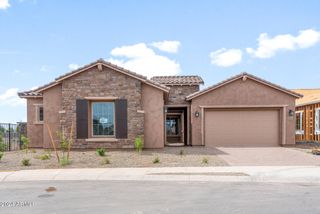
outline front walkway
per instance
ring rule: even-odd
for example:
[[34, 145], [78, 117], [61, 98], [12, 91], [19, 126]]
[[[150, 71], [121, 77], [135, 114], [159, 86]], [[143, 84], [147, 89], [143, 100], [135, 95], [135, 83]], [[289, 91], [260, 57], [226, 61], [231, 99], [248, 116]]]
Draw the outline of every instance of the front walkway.
[[250, 147], [246, 148], [242, 147], [217, 147], [217, 152], [218, 156], [224, 160], [232, 166], [301, 166], [316, 165], [320, 166], [320, 156], [316, 156], [302, 151], [298, 151], [298, 150], [294, 148], [278, 147]]

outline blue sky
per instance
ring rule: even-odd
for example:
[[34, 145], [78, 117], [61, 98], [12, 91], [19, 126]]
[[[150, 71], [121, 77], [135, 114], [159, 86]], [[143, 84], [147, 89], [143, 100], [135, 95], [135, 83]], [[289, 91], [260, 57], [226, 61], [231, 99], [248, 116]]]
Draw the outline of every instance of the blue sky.
[[60, 1], [52, 0], [0, 0], [0, 70], [1, 74], [0, 95], [0, 122], [13, 122], [26, 120], [26, 104], [15, 96], [16, 91], [28, 90], [47, 83], [56, 77], [82, 65], [89, 63], [100, 57], [150, 77], [155, 74], [162, 75], [200, 75], [208, 86], [244, 71], [248, 72], [288, 88], [320, 88], [320, 1], [230, 1], [226, 0], [216, 1], [164, 1], [143, 1], [99, 0], [91, 1], [79, 0], [75, 1], [69, 0]]

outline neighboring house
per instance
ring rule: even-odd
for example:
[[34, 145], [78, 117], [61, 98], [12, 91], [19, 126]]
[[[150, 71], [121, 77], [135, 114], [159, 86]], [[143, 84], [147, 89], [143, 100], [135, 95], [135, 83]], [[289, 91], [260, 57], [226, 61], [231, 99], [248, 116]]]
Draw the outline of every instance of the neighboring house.
[[296, 142], [311, 142], [320, 141], [320, 89], [298, 89], [293, 91], [298, 93], [303, 94], [303, 98], [296, 100]]
[[[53, 134], [59, 129], [69, 133], [72, 126], [75, 131], [73, 148], [95, 148], [99, 147], [118, 148], [133, 148], [135, 138], [140, 135], [144, 136], [144, 148], [162, 148], [166, 145], [221, 146], [270, 146], [289, 145], [295, 143], [295, 100], [301, 97], [301, 95], [246, 73], [242, 73], [218, 84], [199, 91], [199, 85], [203, 84], [203, 80], [197, 76], [166, 76], [147, 78], [102, 60], [99, 60], [90, 64], [57, 78], [52, 82], [35, 90], [18, 93], [20, 97], [27, 99], [28, 134], [31, 147], [51, 148], [50, 137], [46, 125], [50, 127]], [[58, 142], [58, 137], [54, 134], [54, 139]]]

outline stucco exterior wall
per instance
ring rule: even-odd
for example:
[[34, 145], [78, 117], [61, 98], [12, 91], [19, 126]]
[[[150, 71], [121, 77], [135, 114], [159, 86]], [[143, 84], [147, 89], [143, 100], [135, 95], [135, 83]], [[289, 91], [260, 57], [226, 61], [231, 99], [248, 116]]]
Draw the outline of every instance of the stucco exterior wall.
[[76, 99], [84, 99], [87, 97], [116, 97], [124, 99], [127, 99], [128, 127], [128, 138], [126, 139], [109, 140], [108, 142], [88, 142], [84, 139], [77, 139], [75, 134], [75, 139], [74, 148], [95, 148], [99, 147], [116, 148], [134, 148], [134, 139], [139, 135], [144, 135], [144, 115], [137, 111], [143, 109], [141, 100], [142, 98], [142, 85], [141, 81], [103, 66], [103, 70], [101, 72], [96, 66], [84, 72], [62, 81], [62, 110], [65, 110], [65, 114], [62, 115], [62, 125], [69, 131], [72, 123], [76, 129]]
[[170, 105], [176, 105], [180, 104], [185, 105], [189, 104], [188, 100], [187, 102], [185, 97], [195, 92], [199, 91], [199, 85], [191, 86], [185, 85], [181, 86], [175, 85], [169, 85], [167, 86], [171, 88], [170, 89], [167, 103], [165, 104]]
[[27, 101], [27, 135], [30, 140], [30, 142], [29, 147], [32, 148], [42, 147], [43, 145], [43, 124], [41, 123], [37, 123], [36, 114], [36, 105], [38, 104], [42, 104], [43, 102], [42, 98], [28, 98]]
[[164, 96], [163, 92], [145, 84], [142, 84], [142, 104], [144, 112], [144, 148], [163, 148], [164, 146]]
[[295, 144], [295, 117], [288, 117], [288, 110], [295, 110], [295, 99], [294, 97], [280, 91], [252, 80], [248, 78], [245, 82], [241, 79], [240, 79], [207, 93], [193, 99], [191, 103], [191, 115], [192, 137], [192, 145], [201, 145], [202, 141], [201, 126], [201, 121], [202, 115], [198, 117], [193, 116], [197, 110], [201, 115], [201, 110], [200, 106], [220, 106], [253, 105], [287, 105], [286, 112], [284, 112], [285, 117], [286, 135], [286, 144]]
[[[61, 131], [59, 110], [60, 112], [61, 108], [61, 95], [62, 97], [61, 85], [57, 85], [45, 91], [44, 91], [43, 95], [44, 117], [44, 124], [45, 124], [49, 125], [49, 126], [51, 130], [53, 139], [57, 142], [56, 143], [57, 147], [59, 147], [59, 143], [58, 142], [59, 138], [57, 135], [57, 131]], [[52, 148], [51, 140], [49, 134], [47, 127], [44, 125], [43, 132], [43, 147], [46, 148]]]

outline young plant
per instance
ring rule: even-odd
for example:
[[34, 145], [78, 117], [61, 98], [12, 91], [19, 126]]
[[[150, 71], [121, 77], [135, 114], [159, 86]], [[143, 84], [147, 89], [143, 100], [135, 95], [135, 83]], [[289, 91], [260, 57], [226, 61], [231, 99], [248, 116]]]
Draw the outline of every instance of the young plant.
[[29, 138], [25, 137], [27, 136], [22, 135], [21, 138], [21, 140], [23, 144], [23, 148], [26, 152], [26, 155], [28, 153], [29, 145], [30, 141]]
[[28, 159], [24, 158], [21, 162], [23, 166], [30, 166], [31, 165], [30, 160], [31, 159]]
[[135, 140], [134, 144], [135, 146], [136, 151], [139, 153], [141, 153], [143, 148], [143, 141], [141, 136], [138, 136]]
[[[65, 163], [66, 162], [70, 163], [69, 156], [70, 158], [70, 153], [73, 142], [73, 124], [72, 122], [69, 136], [66, 135], [64, 131], [63, 132], [57, 131], [57, 132], [59, 139], [61, 149], [63, 154], [62, 155], [62, 159], [66, 159], [68, 161], [60, 161], [60, 157], [56, 147], [55, 142], [53, 138], [51, 130], [48, 124], [45, 124], [48, 130], [51, 141], [51, 143], [52, 147], [55, 152], [56, 157], [59, 164], [61, 164], [61, 162]], [[67, 151], [67, 155], [65, 158], [65, 154]]]
[[47, 160], [51, 158], [51, 155], [49, 154], [44, 154], [39, 157], [41, 160]]
[[65, 153], [68, 151], [69, 143], [67, 136], [66, 137], [64, 130], [62, 133], [61, 131], [57, 131], [57, 136], [58, 134], [60, 144], [60, 148], [62, 151], [62, 158], [66, 157], [65, 156]]
[[71, 162], [67, 157], [63, 157], [60, 161], [60, 165], [63, 166], [70, 165], [71, 163]]
[[101, 156], [105, 156], [105, 154], [106, 150], [103, 148], [97, 148], [96, 151], [97, 155]]
[[53, 149], [54, 149], [57, 159], [58, 163], [60, 163], [60, 158], [56, 148], [55, 143], [53, 139], [51, 130], [48, 124], [45, 124], [48, 130], [48, 131], [51, 141], [50, 140]]
[[106, 165], [111, 164], [110, 160], [108, 158], [104, 158], [102, 162], [103, 165]]
[[8, 149], [7, 148], [6, 144], [5, 144], [1, 142], [0, 143], [0, 152], [4, 152]]
[[31, 150], [32, 153], [36, 153], [36, 150], [34, 149]]
[[204, 157], [202, 160], [202, 164], [208, 164], [209, 162], [208, 158]]
[[180, 156], [183, 156], [184, 154], [184, 150], [181, 149], [179, 153]]
[[0, 162], [2, 158], [3, 158], [4, 154], [3, 152], [0, 152]]
[[1, 132], [0, 134], [0, 152], [2, 152], [6, 151], [7, 147], [6, 149], [6, 144], [3, 143], [3, 138]]
[[159, 157], [157, 157], [153, 160], [153, 164], [161, 163], [160, 162], [160, 161]]

